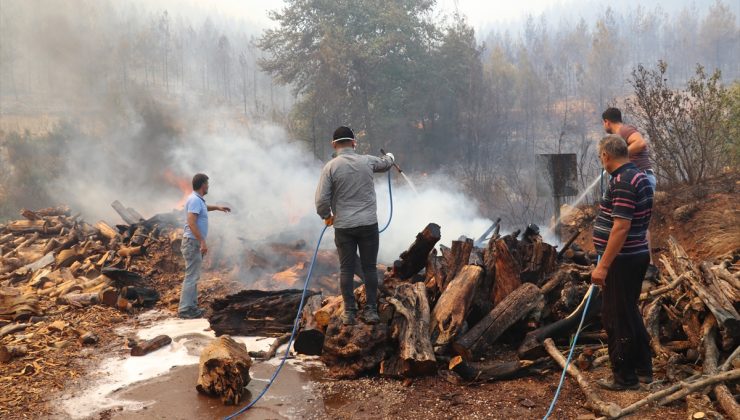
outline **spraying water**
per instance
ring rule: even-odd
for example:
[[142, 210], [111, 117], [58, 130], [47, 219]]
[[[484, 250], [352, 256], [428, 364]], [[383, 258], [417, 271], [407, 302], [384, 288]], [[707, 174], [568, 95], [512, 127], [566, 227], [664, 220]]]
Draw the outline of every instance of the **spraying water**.
[[415, 186], [408, 176], [404, 173], [406, 172], [401, 172], [401, 174], [411, 188], [418, 197], [419, 194]]
[[[571, 205], [572, 207], [576, 207], [582, 203], [585, 199], [588, 194], [594, 189], [601, 179], [602, 175], [606, 173], [606, 171], [602, 171], [593, 181], [577, 198]], [[559, 218], [555, 222], [550, 225], [548, 230], [553, 233], [553, 229], [561, 223], [564, 216], [562, 213]]]

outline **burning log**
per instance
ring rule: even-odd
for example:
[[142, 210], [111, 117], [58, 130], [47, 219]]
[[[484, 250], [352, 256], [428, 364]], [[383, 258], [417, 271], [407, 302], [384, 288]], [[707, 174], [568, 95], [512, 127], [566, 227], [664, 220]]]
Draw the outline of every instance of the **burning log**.
[[238, 343], [228, 336], [221, 336], [209, 344], [200, 355], [199, 368], [199, 375], [196, 387], [197, 391], [206, 395], [219, 397], [224, 405], [235, 405], [241, 402], [245, 389], [250, 381], [249, 371], [252, 361], [244, 344]]
[[470, 360], [474, 355], [483, 353], [510, 327], [516, 322], [522, 319], [543, 303], [543, 295], [538, 287], [530, 283], [525, 283], [509, 295], [470, 330], [455, 341], [453, 348], [456, 353]]
[[441, 237], [441, 233], [440, 226], [434, 223], [429, 223], [424, 230], [418, 234], [414, 243], [405, 251], [400, 256], [400, 260], [394, 262], [393, 269], [393, 275], [401, 280], [405, 280], [416, 274], [426, 266], [429, 254]]
[[430, 374], [436, 371], [436, 360], [429, 336], [430, 312], [426, 295], [426, 288], [422, 282], [412, 284], [402, 284], [397, 287], [394, 296], [387, 299], [395, 308], [395, 314], [391, 326], [391, 337], [398, 341], [398, 352], [380, 364], [380, 373], [385, 376], [408, 377], [420, 376]]
[[[224, 334], [246, 336], [278, 336], [292, 330], [302, 294], [301, 290], [290, 289], [275, 291], [246, 290], [215, 300], [212, 305], [213, 312], [209, 317], [210, 324], [217, 336]], [[312, 296], [318, 293], [310, 291], [307, 296]]]
[[310, 296], [305, 302], [302, 314], [301, 323], [301, 327], [295, 339], [293, 347], [296, 353], [310, 355], [320, 355], [322, 351], [325, 337], [324, 333], [317, 323], [314, 313], [321, 309], [321, 294]]
[[458, 334], [462, 329], [474, 298], [476, 290], [484, 274], [481, 267], [467, 264], [449, 284], [438, 300], [432, 313], [431, 332], [431, 340], [435, 347], [445, 347], [456, 339]]

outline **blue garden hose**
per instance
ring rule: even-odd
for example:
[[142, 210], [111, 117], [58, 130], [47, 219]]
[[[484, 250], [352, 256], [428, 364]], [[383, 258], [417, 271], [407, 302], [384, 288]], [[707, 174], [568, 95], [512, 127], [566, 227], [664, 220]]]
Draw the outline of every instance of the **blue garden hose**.
[[[317, 257], [320, 245], [324, 235], [329, 226], [327, 225], [322, 229], [311, 261], [303, 288], [300, 302], [289, 341], [285, 352], [280, 363], [267, 384], [257, 397], [252, 400], [249, 404], [227, 417], [223, 420], [231, 420], [244, 413], [256, 404], [267, 392], [274, 382], [289, 356], [291, 347], [298, 329], [308, 287]], [[388, 175], [388, 183], [390, 202], [390, 212], [388, 221], [384, 227], [378, 233], [384, 232], [389, 226], [391, 222], [393, 214], [393, 205], [391, 179], [391, 174], [389, 170]]]
[[[587, 313], [591, 298], [594, 293], [595, 286], [593, 284], [588, 288], [586, 301], [579, 325], [573, 338], [568, 357], [560, 377], [559, 383], [554, 397], [547, 412], [543, 418], [543, 420], [547, 420], [552, 413], [559, 397], [564, 381], [567, 369], [572, 359], [572, 356]], [[601, 197], [603, 197], [603, 187], [604, 172], [602, 169], [600, 182], [601, 192]], [[597, 266], [600, 259], [600, 255], [597, 259]]]

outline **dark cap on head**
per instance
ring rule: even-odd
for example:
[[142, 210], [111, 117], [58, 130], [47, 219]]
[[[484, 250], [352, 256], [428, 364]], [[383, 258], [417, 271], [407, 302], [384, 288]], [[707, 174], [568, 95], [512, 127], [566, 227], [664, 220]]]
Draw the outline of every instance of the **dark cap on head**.
[[355, 140], [355, 136], [352, 130], [348, 127], [344, 126], [340, 126], [334, 131], [333, 136], [333, 142], [337, 142]]

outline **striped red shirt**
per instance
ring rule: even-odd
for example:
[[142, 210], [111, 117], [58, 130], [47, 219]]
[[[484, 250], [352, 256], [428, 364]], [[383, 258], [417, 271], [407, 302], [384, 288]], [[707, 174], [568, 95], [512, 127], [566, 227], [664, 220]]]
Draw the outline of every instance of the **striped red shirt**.
[[650, 220], [653, 202], [653, 190], [644, 172], [638, 169], [633, 162], [622, 165], [611, 174], [611, 178], [600, 204], [599, 213], [594, 223], [593, 240], [597, 252], [601, 255], [605, 250], [615, 217], [630, 220], [631, 224], [626, 240], [618, 256], [632, 256], [649, 253], [646, 234]]

